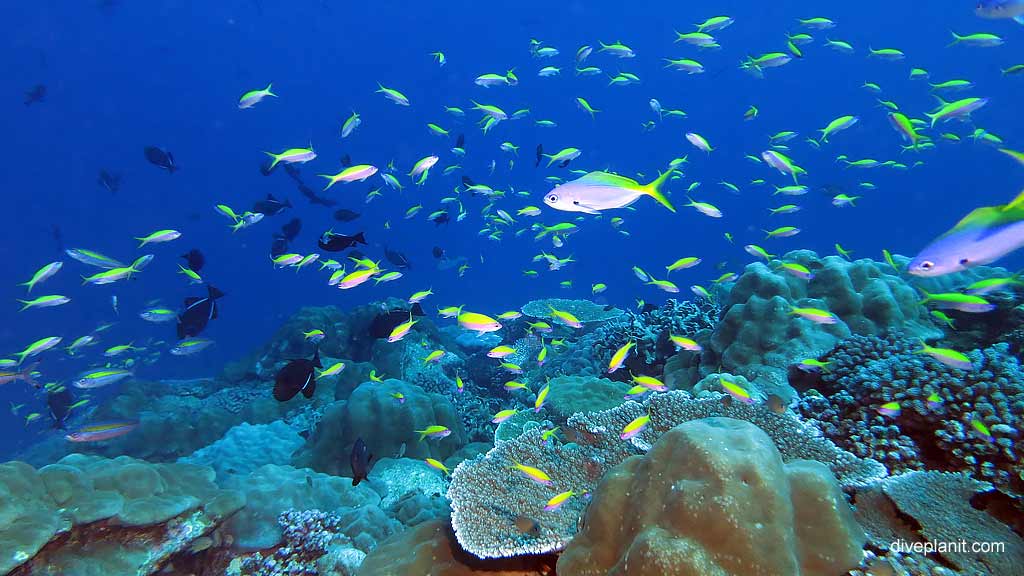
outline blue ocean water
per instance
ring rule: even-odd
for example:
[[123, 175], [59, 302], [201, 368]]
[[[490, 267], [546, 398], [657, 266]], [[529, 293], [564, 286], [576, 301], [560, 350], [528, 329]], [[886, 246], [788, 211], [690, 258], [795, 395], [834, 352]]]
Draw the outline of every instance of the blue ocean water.
[[[454, 0], [440, 3], [237, 0], [201, 3], [121, 0], [69, 2], [11, 2], [4, 11], [2, 100], [5, 215], [0, 248], [5, 278], [0, 285], [0, 357], [7, 357], [46, 335], [63, 337], [62, 347], [105, 323], [115, 323], [83, 357], [52, 351], [40, 357], [41, 382], [66, 381], [97, 362], [104, 348], [129, 343], [165, 351], [157, 361], [134, 368], [138, 377], [152, 380], [210, 376], [268, 341], [283, 321], [302, 306], [334, 305], [345, 308], [432, 288], [426, 311], [451, 304], [496, 314], [544, 297], [591, 298], [592, 283], [609, 285], [595, 300], [629, 309], [638, 299], [657, 304], [672, 296], [636, 280], [632, 266], [660, 272], [677, 257], [700, 256], [702, 265], [673, 275], [687, 299], [690, 287], [742, 269], [752, 260], [742, 247], [753, 242], [775, 253], [804, 248], [831, 255], [837, 242], [856, 256], [880, 260], [883, 249], [910, 257], [973, 208], [1006, 203], [1021, 191], [1021, 167], [989, 146], [970, 139], [974, 127], [999, 135], [1011, 149], [1023, 148], [1022, 76], [1002, 76], [1001, 70], [1020, 63], [1024, 28], [1010, 20], [980, 21], [971, 2], [913, 3], [722, 0], [718, 2], [522, 2], [490, 4]], [[684, 176], [666, 186], [677, 214], [644, 197], [629, 210], [588, 218], [561, 249], [513, 232], [532, 223], [572, 222], [576, 215], [544, 208], [545, 177], [577, 169], [614, 171], [647, 182], [685, 154]], [[292, 251], [314, 253], [321, 232], [366, 233], [365, 255], [382, 260], [384, 247], [403, 252], [412, 263], [399, 281], [341, 291], [326, 285], [326, 272], [273, 268], [268, 257], [273, 234], [294, 217], [303, 221]], [[910, 117], [921, 118], [937, 104], [924, 82], [907, 78], [911, 67], [926, 68], [932, 83], [962, 77], [977, 83], [971, 94], [991, 99], [968, 123], [950, 123], [930, 132], [938, 146], [922, 154], [905, 153], [876, 98], [895, 101]], [[178, 309], [185, 298], [206, 293], [177, 274], [179, 256], [194, 247], [206, 255], [204, 279], [225, 292], [219, 315], [202, 334], [217, 345], [194, 356], [170, 356], [175, 324], [147, 324], [137, 314], [153, 301]], [[324, 175], [340, 171], [342, 156], [383, 168], [392, 160], [404, 188], [366, 203], [367, 191], [384, 186], [378, 175], [363, 183], [338, 184], [322, 194], [338, 203], [331, 208], [310, 204], [281, 169], [263, 176], [264, 152], [311, 145], [319, 157], [299, 169], [306, 183], [320, 194]], [[521, 219], [498, 242], [480, 234], [486, 198], [462, 196], [468, 218], [436, 226], [426, 218], [459, 184], [462, 175], [510, 192], [494, 205], [511, 213], [528, 204], [543, 206], [541, 216]], [[0, 455], [9, 456], [53, 432], [39, 393], [17, 382], [1, 387]], [[800, 32], [796, 19], [820, 15], [839, 22], [837, 29], [817, 32], [801, 58], [758, 79], [737, 69], [745, 56], [786, 49], [785, 34]], [[807, 172], [808, 196], [771, 196], [771, 184], [787, 185], [787, 178], [743, 158], [767, 149], [770, 133], [797, 130], [791, 155]], [[82, 285], [81, 276], [95, 271], [64, 256], [65, 248], [89, 248], [128, 262], [146, 252], [157, 255], [150, 267], [130, 280], [106, 286]], [[635, 50], [636, 58], [620, 60], [595, 51], [586, 64], [639, 75], [639, 85], [608, 86], [608, 76], [583, 77], [572, 74], [577, 47], [619, 40]], [[213, 208], [220, 202], [244, 211], [270, 193], [294, 206], [236, 234]], [[31, 293], [68, 295], [67, 306], [19, 312], [24, 283], [42, 264], [63, 259], [65, 269]], [[734, 16], [737, 23], [717, 34], [722, 48], [706, 52], [672, 39], [714, 13]], [[471, 101], [531, 111], [524, 120], [502, 122], [487, 135], [478, 128]], [[1008, 43], [995, 49], [947, 47], [951, 31], [999, 33]], [[817, 150], [804, 142], [837, 116], [855, 114], [861, 121]], [[584, 152], [566, 169], [533, 166], [538, 143], [549, 153], [575, 146]], [[904, 162], [910, 169], [845, 169], [838, 155]], [[417, 188], [406, 175], [415, 161], [432, 153], [441, 156], [425, 185]], [[486, 89], [472, 84], [477, 75], [514, 69], [520, 84]], [[172, 175], [145, 161], [144, 146], [169, 149], [180, 169]], [[713, 220], [685, 207], [686, 187], [700, 181], [691, 197], [720, 207], [725, 217]], [[181, 239], [140, 249], [133, 238], [167, 227], [181, 231]], [[240, 94], [272, 83], [276, 95], [247, 110], [236, 108]], [[705, 74], [689, 75], [664, 68], [663, 58], [683, 57], [704, 62]], [[556, 273], [531, 260], [542, 249], [576, 261]], [[895, 63], [867, 57], [867, 46], [901, 48], [908, 58]], [[438, 269], [434, 246], [470, 265], [464, 273]], [[375, 92], [379, 83], [406, 93], [412, 106], [401, 108]], [[763, 230], [785, 224], [801, 228], [798, 237], [766, 240]], [[123, 176], [119, 191], [110, 192], [95, 181], [101, 169]], [[560, 50], [550, 61], [530, 55], [531, 38]], [[651, 98], [688, 116], [659, 120], [648, 104]], [[348, 139], [340, 139], [341, 123], [355, 110], [363, 123]], [[704, 135], [715, 149], [707, 155], [685, 141], [687, 131]], [[857, 53], [843, 55], [824, 46], [825, 37], [852, 42]], [[837, 191], [860, 196], [856, 206], [839, 209], [829, 202]], [[769, 217], [768, 208], [791, 202], [804, 206], [797, 214]], [[40, 83], [46, 87], [44, 100], [26, 106], [24, 93]], [[337, 222], [331, 213], [342, 207], [362, 213], [354, 222]], [[575, 97], [584, 97], [599, 111], [594, 119], [576, 107]], [[449, 152], [458, 133], [466, 136], [464, 159]], [[560, 76], [540, 79], [536, 71], [549, 64], [562, 68]], [[428, 133], [430, 121], [452, 131], [448, 139]], [[1013, 255], [998, 264], [1016, 270], [1023, 260]], [[464, 119], [444, 113], [445, 105], [466, 109]], [[960, 134], [960, 144], [942, 142], [939, 132]], [[865, 81], [882, 85], [881, 96], [861, 88]], [[520, 147], [517, 155], [498, 149], [506, 140]], [[440, 67], [429, 54], [443, 50], [448, 63]], [[439, 168], [458, 163], [463, 169], [444, 177]], [[45, 417], [26, 425], [23, 417], [34, 410]], [[752, 122], [742, 117], [751, 105], [761, 112]], [[404, 211], [417, 203], [424, 209], [410, 220]], [[555, 129], [534, 126], [540, 118], [558, 122]], [[619, 231], [608, 224], [612, 215], [626, 219]], [[742, 192], [730, 193], [719, 181], [734, 183]], [[6, 404], [28, 404], [15, 416]], [[878, 189], [857, 188], [868, 180]]]

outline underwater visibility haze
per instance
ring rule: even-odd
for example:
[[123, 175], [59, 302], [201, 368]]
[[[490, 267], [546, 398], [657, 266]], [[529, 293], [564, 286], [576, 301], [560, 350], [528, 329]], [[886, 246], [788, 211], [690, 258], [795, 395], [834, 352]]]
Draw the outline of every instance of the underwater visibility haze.
[[442, 2], [47, 0], [6, 5], [2, 118], [6, 129], [0, 337], [0, 573], [18, 575], [553, 575], [1017, 575], [1024, 564], [1024, 277], [1024, 0], [817, 2]]

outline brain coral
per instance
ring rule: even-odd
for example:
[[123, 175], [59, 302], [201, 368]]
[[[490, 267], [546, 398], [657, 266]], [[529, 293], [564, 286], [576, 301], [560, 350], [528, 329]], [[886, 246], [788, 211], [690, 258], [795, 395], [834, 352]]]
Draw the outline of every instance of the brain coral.
[[753, 424], [728, 418], [710, 418], [684, 423], [664, 433], [647, 454], [631, 457], [608, 472], [596, 490], [579, 534], [569, 544], [558, 560], [558, 573], [567, 576], [614, 574], [625, 576], [703, 576], [715, 574], [834, 576], [858, 566], [865, 538], [828, 467], [818, 462], [799, 460], [785, 464], [770, 438]]

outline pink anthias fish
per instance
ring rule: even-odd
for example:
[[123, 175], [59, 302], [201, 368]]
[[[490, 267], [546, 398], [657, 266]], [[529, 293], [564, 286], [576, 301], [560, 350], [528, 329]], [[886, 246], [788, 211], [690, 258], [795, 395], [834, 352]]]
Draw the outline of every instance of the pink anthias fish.
[[138, 422], [123, 421], [87, 426], [66, 434], [66, 439], [72, 442], [93, 442], [107, 440], [128, 434], [138, 426]]
[[482, 334], [496, 331], [501, 329], [502, 325], [494, 319], [482, 314], [470, 312], [464, 312], [459, 315], [457, 320], [460, 327]]
[[39, 385], [32, 376], [32, 372], [38, 367], [38, 361], [30, 366], [20, 371], [8, 370], [0, 370], [0, 385], [9, 383], [21, 380], [38, 389]]

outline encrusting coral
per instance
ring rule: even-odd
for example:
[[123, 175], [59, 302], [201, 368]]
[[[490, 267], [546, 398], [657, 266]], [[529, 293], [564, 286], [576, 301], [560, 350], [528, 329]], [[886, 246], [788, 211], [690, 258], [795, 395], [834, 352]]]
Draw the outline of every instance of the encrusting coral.
[[0, 549], [6, 553], [0, 560], [0, 572], [21, 575], [65, 576], [71, 574], [148, 574], [156, 572], [172, 555], [189, 547], [192, 542], [215, 529], [245, 504], [245, 498], [238, 492], [217, 488], [211, 468], [190, 464], [153, 464], [123, 456], [114, 459], [73, 454], [38, 470], [19, 462], [0, 464]]

